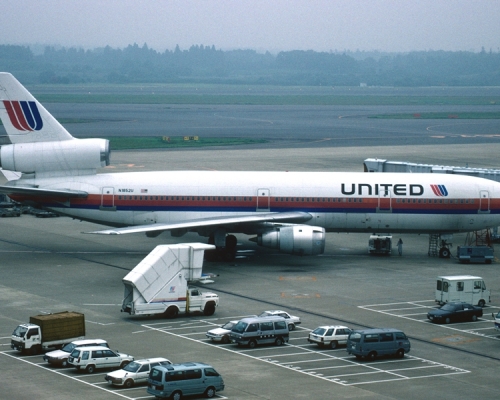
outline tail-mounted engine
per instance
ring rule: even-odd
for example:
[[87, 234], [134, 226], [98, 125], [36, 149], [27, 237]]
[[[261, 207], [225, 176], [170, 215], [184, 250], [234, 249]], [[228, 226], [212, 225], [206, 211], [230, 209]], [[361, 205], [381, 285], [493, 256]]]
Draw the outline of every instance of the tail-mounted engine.
[[3, 169], [25, 173], [33, 173], [53, 171], [82, 171], [95, 170], [109, 165], [110, 157], [109, 141], [104, 139], [74, 139], [70, 140], [42, 142], [18, 143], [1, 146], [0, 153], [0, 165]]
[[279, 249], [280, 252], [297, 255], [316, 255], [324, 253], [325, 243], [325, 232], [324, 228], [305, 225], [296, 225], [292, 226], [280, 227], [274, 230], [259, 234], [256, 239], [257, 244], [264, 247]]

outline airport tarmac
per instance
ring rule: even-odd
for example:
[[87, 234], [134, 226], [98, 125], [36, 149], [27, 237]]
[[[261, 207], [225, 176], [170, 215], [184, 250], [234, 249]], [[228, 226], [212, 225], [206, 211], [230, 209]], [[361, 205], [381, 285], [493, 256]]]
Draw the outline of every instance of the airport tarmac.
[[[10, 334], [19, 323], [27, 322], [30, 315], [67, 310], [83, 312], [86, 317], [87, 338], [105, 338], [113, 348], [140, 358], [163, 356], [174, 362], [203, 361], [213, 365], [223, 376], [227, 388], [216, 396], [229, 399], [320, 399], [324, 398], [417, 399], [497, 398], [500, 339], [493, 327], [491, 313], [500, 310], [500, 278], [497, 272], [498, 259], [492, 264], [460, 264], [456, 260], [427, 257], [428, 237], [424, 235], [394, 235], [404, 241], [403, 256], [378, 257], [368, 255], [368, 234], [328, 234], [325, 254], [317, 257], [294, 257], [259, 248], [244, 235], [238, 235], [241, 254], [254, 254], [231, 263], [205, 262], [204, 271], [219, 275], [214, 283], [201, 288], [219, 293], [221, 304], [213, 316], [181, 316], [175, 320], [131, 317], [120, 312], [124, 289], [121, 279], [158, 244], [206, 240], [191, 233], [179, 239], [164, 235], [150, 239], [143, 235], [99, 236], [82, 234], [101, 227], [64, 217], [43, 219], [24, 214], [19, 218], [1, 218], [0, 223], [0, 361], [2, 398], [66, 399], [70, 397], [101, 399], [150, 399], [144, 386], [130, 389], [116, 389], [106, 383], [102, 371], [91, 375], [68, 369], [47, 367], [40, 356], [23, 356], [10, 349]], [[363, 159], [374, 157], [413, 162], [497, 168], [500, 144], [482, 145], [349, 147], [266, 149], [202, 149], [198, 150], [114, 152], [107, 172], [198, 169], [209, 170], [240, 170], [363, 171]], [[352, 328], [391, 327], [402, 329], [410, 338], [412, 349], [403, 359], [381, 359], [374, 362], [360, 361], [348, 355], [344, 347], [333, 350], [320, 349], [306, 341], [309, 331], [323, 324], [342, 324]], [[281, 347], [267, 346], [256, 349], [209, 343], [204, 335], [206, 331], [229, 320], [258, 313], [269, 309], [283, 309], [301, 317], [303, 323], [291, 335], [290, 344]], [[436, 276], [455, 274], [481, 275], [492, 292], [491, 303], [485, 308], [483, 318], [474, 323], [434, 325], [426, 321], [426, 312], [433, 308]], [[465, 241], [465, 234], [454, 236], [452, 252]]]

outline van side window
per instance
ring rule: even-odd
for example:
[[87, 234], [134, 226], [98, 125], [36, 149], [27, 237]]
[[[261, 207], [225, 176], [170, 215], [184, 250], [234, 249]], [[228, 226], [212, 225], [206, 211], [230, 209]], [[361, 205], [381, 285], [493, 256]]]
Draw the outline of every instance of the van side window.
[[482, 281], [474, 281], [474, 289], [477, 289], [475, 290], [480, 289], [478, 290], [482, 289]]
[[391, 333], [381, 333], [380, 336], [380, 342], [384, 342], [393, 341], [393, 334]]
[[273, 330], [273, 323], [271, 322], [262, 322], [260, 325], [261, 332], [262, 331], [269, 331]]
[[219, 376], [219, 374], [214, 370], [216, 369], [210, 368], [206, 368], [205, 371], [205, 376]]
[[278, 322], [274, 322], [274, 326], [276, 330], [288, 329], [285, 321], [276, 321]]
[[402, 332], [396, 332], [395, 334], [396, 340], [407, 340], [407, 339], [406, 335]]
[[366, 334], [364, 340], [365, 343], [378, 342], [379, 340], [379, 335], [377, 334]]
[[185, 379], [184, 375], [184, 371], [175, 371], [173, 372], [168, 372], [166, 375], [166, 381], [178, 381], [183, 380]]
[[199, 379], [202, 377], [202, 373], [201, 369], [196, 369], [192, 370], [189, 370], [185, 371], [185, 379]]
[[252, 323], [251, 325], [250, 323], [247, 329], [247, 332], [256, 332], [258, 329], [258, 324], [256, 323]]
[[464, 289], [464, 282], [462, 282], [458, 281], [456, 287], [457, 291], [463, 291]]

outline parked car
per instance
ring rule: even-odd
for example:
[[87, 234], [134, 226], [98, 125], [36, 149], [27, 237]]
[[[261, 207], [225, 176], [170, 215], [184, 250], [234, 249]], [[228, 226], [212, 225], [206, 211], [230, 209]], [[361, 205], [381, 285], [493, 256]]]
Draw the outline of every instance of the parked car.
[[410, 341], [403, 331], [391, 328], [374, 328], [376, 329], [356, 330], [352, 331], [348, 338], [346, 350], [349, 354], [353, 354], [358, 359], [367, 359], [372, 361], [381, 356], [395, 356], [399, 358], [403, 358], [405, 354], [409, 352], [411, 348]]
[[34, 213], [35, 216], [39, 218], [46, 218], [59, 217], [59, 215], [53, 212], [44, 210], [36, 210]]
[[93, 373], [97, 369], [109, 368], [110, 369], [123, 368], [130, 362], [134, 361], [134, 357], [130, 355], [113, 351], [114, 350], [106, 349], [100, 346], [93, 346], [89, 347], [78, 347], [73, 350], [68, 359], [68, 363], [73, 366], [78, 370], [83, 369], [88, 373]]
[[445, 304], [439, 308], [431, 310], [427, 315], [428, 319], [432, 322], [439, 323], [445, 323], [467, 321], [475, 321], [483, 315], [483, 310], [481, 307], [470, 305], [472, 304], [461, 302], [454, 303], [449, 303]]
[[70, 355], [75, 348], [80, 347], [100, 346], [108, 348], [108, 344], [105, 340], [101, 339], [85, 339], [81, 340], [77, 340], [66, 344], [61, 349], [52, 351], [45, 354], [43, 358], [46, 361], [50, 364], [66, 367], [68, 366], [68, 359]]
[[13, 207], [15, 208], [1, 208], [0, 211], [0, 217], [19, 217], [21, 214], [21, 212], [19, 208]]
[[258, 317], [276, 316], [280, 316], [284, 318], [286, 320], [288, 327], [290, 331], [293, 331], [297, 325], [301, 324], [301, 322], [300, 317], [294, 316], [285, 311], [279, 310], [272, 310], [268, 311], [265, 311], [261, 313]]
[[230, 321], [217, 328], [212, 329], [207, 332], [206, 335], [210, 340], [216, 342], [220, 342], [226, 344], [230, 343], [231, 339], [230, 338], [231, 329], [236, 325], [238, 321]]
[[308, 341], [310, 343], [316, 343], [320, 347], [329, 347], [332, 349], [338, 348], [338, 345], [343, 345], [347, 343], [348, 337], [352, 330], [345, 326], [320, 326], [314, 330], [309, 334]]
[[122, 386], [128, 388], [130, 388], [139, 383], [146, 383], [151, 369], [156, 366], [164, 366], [172, 364], [168, 359], [159, 357], [160, 358], [156, 358], [137, 360], [133, 361], [128, 364], [122, 369], [111, 372], [106, 375], [104, 379], [109, 383], [116, 386]]

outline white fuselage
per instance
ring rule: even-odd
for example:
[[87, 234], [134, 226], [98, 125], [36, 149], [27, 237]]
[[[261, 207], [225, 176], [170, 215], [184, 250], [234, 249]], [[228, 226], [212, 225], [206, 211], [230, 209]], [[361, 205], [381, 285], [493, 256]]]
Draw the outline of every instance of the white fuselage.
[[[69, 189], [89, 192], [88, 198], [45, 202], [45, 206], [67, 215], [112, 226], [124, 226], [160, 223], [173, 223], [195, 219], [254, 214], [261, 212], [276, 212], [299, 211], [308, 213], [313, 217], [305, 224], [323, 227], [328, 231], [341, 232], [380, 232], [447, 233], [478, 230], [500, 225], [500, 184], [489, 180], [459, 175], [431, 174], [303, 172], [259, 172], [164, 171], [152, 172], [103, 174], [29, 180], [25, 182], [47, 189]], [[241, 232], [252, 233], [246, 226]]]

